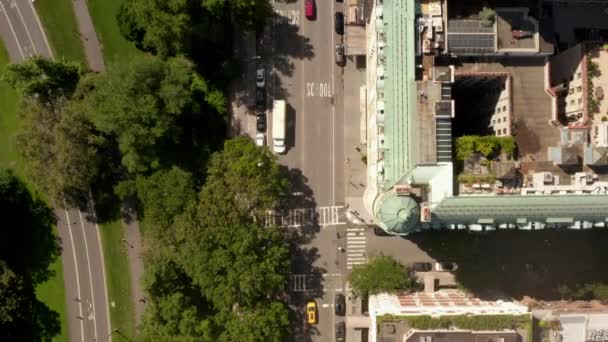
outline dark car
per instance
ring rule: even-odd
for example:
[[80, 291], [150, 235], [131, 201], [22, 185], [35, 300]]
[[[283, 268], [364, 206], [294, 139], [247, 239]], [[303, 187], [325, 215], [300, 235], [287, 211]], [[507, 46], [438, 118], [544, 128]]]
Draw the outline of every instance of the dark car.
[[337, 294], [336, 293], [334, 302], [335, 309], [335, 313], [336, 315], [343, 316], [345, 313], [345, 296], [342, 294]]
[[255, 106], [257, 111], [265, 111], [266, 109], [266, 95], [264, 89], [260, 88], [256, 88], [255, 99]]
[[336, 33], [340, 35], [344, 34], [344, 17], [342, 13], [340, 12], [336, 12], [335, 15], [335, 29]]
[[412, 264], [412, 269], [417, 272], [427, 272], [432, 271], [433, 267], [431, 263], [427, 262], [416, 262]]
[[337, 342], [341, 342], [345, 341], [345, 337], [346, 333], [345, 328], [345, 322], [343, 321], [339, 321], [335, 323], [335, 341]]
[[256, 123], [257, 130], [260, 132], [262, 132], [266, 131], [266, 114], [263, 112], [257, 114]]

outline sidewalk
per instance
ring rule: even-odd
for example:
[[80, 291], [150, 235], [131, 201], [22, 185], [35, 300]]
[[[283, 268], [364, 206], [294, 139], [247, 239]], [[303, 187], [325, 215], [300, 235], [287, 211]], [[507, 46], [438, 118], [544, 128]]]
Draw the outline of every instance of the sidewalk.
[[352, 213], [356, 214], [357, 217], [366, 223], [372, 223], [372, 217], [367, 212], [363, 204], [363, 196], [367, 183], [367, 166], [363, 160], [362, 156], [367, 152], [367, 146], [362, 144], [362, 125], [367, 121], [362, 116], [361, 100], [361, 86], [365, 86], [365, 69], [355, 69], [354, 61], [348, 59], [344, 74], [344, 109], [345, 113], [344, 128], [345, 172], [345, 200], [346, 204]]
[[139, 324], [145, 308], [145, 297], [141, 282], [144, 273], [143, 254], [144, 248], [136, 213], [133, 208], [128, 208], [128, 205], [125, 206], [123, 218], [124, 236], [130, 248], [127, 248], [127, 254], [129, 267], [132, 299], [134, 304], [136, 324]]
[[74, 11], [78, 26], [79, 35], [85, 50], [88, 65], [90, 69], [96, 72], [100, 72], [105, 70], [105, 66], [102, 52], [92, 20], [89, 13], [86, 0], [73, 0], [72, 2]]

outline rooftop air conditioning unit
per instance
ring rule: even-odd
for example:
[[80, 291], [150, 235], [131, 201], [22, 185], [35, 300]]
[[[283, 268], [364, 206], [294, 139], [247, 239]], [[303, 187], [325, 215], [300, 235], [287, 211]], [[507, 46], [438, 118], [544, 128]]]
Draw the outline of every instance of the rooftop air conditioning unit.
[[424, 202], [421, 204], [421, 208], [420, 221], [423, 222], [430, 222], [431, 220], [431, 210], [429, 204], [428, 206], [428, 202]]

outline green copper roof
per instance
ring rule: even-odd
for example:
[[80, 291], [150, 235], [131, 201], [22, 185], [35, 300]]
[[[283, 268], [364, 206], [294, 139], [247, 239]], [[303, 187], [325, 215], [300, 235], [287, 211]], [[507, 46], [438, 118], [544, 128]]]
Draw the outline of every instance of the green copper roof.
[[433, 211], [433, 221], [438, 221], [445, 224], [475, 224], [482, 220], [491, 219], [495, 223], [519, 223], [527, 221], [550, 222], [560, 222], [569, 219], [568, 221], [605, 221], [608, 216], [608, 196], [602, 195], [559, 195], [545, 196], [531, 195], [529, 196], [474, 196], [445, 198]]
[[419, 225], [420, 219], [420, 209], [418, 203], [412, 198], [408, 196], [397, 196], [394, 190], [383, 194], [380, 200], [379, 205], [376, 209], [375, 217], [379, 218], [383, 229], [389, 232], [400, 234], [408, 233], [414, 230]]
[[385, 145], [387, 149], [384, 155], [384, 181], [380, 186], [386, 190], [390, 188], [402, 177], [415, 166], [415, 150], [417, 138], [415, 132], [416, 101], [415, 72], [415, 0], [383, 0], [383, 17], [386, 35], [386, 68], [384, 84], [385, 102]]

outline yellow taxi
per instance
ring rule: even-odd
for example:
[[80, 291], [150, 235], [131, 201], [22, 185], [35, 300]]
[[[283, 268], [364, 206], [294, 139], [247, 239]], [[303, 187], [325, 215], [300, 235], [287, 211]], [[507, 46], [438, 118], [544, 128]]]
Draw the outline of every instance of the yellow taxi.
[[309, 324], [317, 324], [318, 320], [317, 313], [317, 305], [315, 301], [309, 301], [306, 306], [307, 318], [308, 325]]

